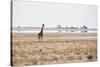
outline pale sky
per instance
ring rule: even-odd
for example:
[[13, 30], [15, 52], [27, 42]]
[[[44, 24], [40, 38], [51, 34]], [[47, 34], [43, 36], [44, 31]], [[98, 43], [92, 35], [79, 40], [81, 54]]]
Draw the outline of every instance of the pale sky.
[[79, 26], [85, 25], [89, 27], [93, 27], [97, 28], [97, 6], [93, 5], [87, 5], [73, 4], [53, 3], [42, 2], [26, 1], [14, 1], [13, 6], [13, 25], [14, 27], [18, 26], [35, 27], [41, 27], [41, 24], [45, 24], [46, 27], [57, 27], [55, 26], [60, 25], [64, 27], [65, 27], [68, 26], [66, 27], [74, 26], [81, 27]]

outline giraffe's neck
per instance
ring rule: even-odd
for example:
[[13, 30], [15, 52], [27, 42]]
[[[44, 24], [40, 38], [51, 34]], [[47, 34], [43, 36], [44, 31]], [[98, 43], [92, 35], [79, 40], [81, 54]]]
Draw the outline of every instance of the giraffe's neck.
[[40, 32], [43, 33], [43, 25]]

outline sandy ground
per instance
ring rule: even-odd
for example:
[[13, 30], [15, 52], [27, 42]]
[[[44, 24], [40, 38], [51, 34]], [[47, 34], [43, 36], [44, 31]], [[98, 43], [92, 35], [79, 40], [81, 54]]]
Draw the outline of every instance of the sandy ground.
[[12, 42], [13, 51], [12, 51], [13, 53], [12, 58], [13, 58], [12, 62], [13, 60], [13, 65], [16, 66], [33, 65], [49, 64], [66, 63], [76, 62], [95, 61], [97, 60], [97, 35], [95, 34], [87, 34], [83, 33], [75, 34], [71, 33], [69, 34], [63, 33], [65, 34], [57, 33], [45, 33], [44, 36], [44, 40], [42, 42], [38, 41], [37, 36], [37, 34], [19, 34], [21, 33], [17, 34], [13, 33]]

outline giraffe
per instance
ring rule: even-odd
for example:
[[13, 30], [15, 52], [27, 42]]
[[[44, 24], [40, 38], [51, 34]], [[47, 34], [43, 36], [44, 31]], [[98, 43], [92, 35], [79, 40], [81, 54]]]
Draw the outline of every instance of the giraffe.
[[42, 24], [42, 26], [41, 30], [38, 34], [38, 40], [43, 40], [43, 30], [44, 24]]

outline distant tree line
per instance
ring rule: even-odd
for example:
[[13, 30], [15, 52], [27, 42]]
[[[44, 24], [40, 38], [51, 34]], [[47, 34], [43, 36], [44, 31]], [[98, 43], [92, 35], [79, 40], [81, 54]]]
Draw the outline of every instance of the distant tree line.
[[[70, 31], [71, 32], [79, 31], [80, 29], [80, 32], [89, 32], [87, 31], [88, 27], [84, 25], [80, 27], [71, 27], [73, 26], [69, 27], [62, 27], [61, 25], [57, 25], [57, 27], [54, 27], [59, 31], [57, 32], [62, 32], [62, 30], [65, 30], [66, 32]], [[18, 26], [17, 29], [18, 31], [22, 31], [20, 30], [24, 27]]]
[[61, 25], [57, 25], [56, 30], [57, 28], [59, 33], [60, 31], [61, 33], [62, 29], [67, 29], [64, 31], [68, 32], [69, 29], [71, 33], [72, 32], [79, 30], [77, 29], [80, 29], [82, 33], [83, 32], [89, 32], [87, 31], [88, 27], [84, 25], [81, 27], [80, 28], [76, 27], [62, 27]]

